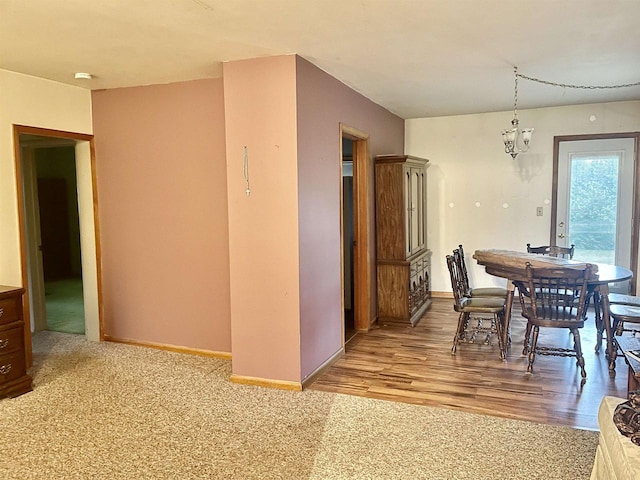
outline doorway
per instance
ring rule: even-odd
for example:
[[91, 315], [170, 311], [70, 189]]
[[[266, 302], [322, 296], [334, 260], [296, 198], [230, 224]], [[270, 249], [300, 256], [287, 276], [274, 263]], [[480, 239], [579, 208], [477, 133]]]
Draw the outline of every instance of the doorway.
[[[593, 262], [619, 265], [633, 270], [635, 279], [637, 270], [638, 236], [638, 222], [633, 220], [637, 201], [634, 187], [637, 183], [636, 160], [636, 136], [589, 136], [577, 138], [558, 139], [554, 153], [554, 203], [552, 211], [551, 243], [563, 246], [575, 245], [574, 259]], [[625, 294], [635, 291], [635, 284], [627, 281], [610, 285], [610, 291]]]
[[343, 344], [353, 337], [357, 331], [368, 331], [375, 320], [375, 283], [372, 277], [371, 259], [375, 258], [373, 235], [373, 203], [372, 170], [368, 153], [368, 133], [340, 124], [340, 157], [342, 176], [341, 195], [342, 243], [341, 247], [343, 300], [344, 312]]
[[[59, 330], [60, 323], [69, 320], [70, 315], [79, 315], [82, 309], [82, 326], [76, 318], [74, 333], [83, 333], [91, 340], [101, 340], [101, 322], [99, 294], [98, 227], [95, 217], [96, 205], [92, 135], [55, 131], [33, 127], [14, 125], [14, 138], [23, 284], [27, 291], [24, 297], [24, 314], [30, 321], [24, 323], [28, 365], [31, 364], [31, 332], [47, 329]], [[49, 322], [50, 313], [58, 316]]]
[[354, 221], [353, 154], [353, 140], [343, 137], [342, 140], [342, 190], [343, 194], [342, 201], [343, 255], [343, 279], [344, 319], [344, 341], [346, 343], [354, 337], [356, 333], [354, 318], [355, 305], [354, 299]]
[[[44, 318], [33, 318], [37, 330], [46, 326], [47, 330], [65, 333], [85, 334], [84, 307], [82, 287], [81, 251], [78, 209], [75, 145], [65, 146], [29, 146], [34, 138], [22, 135], [21, 140], [22, 151], [29, 149], [34, 150], [28, 154], [23, 154], [23, 162], [33, 157], [37, 182], [37, 187], [32, 198], [37, 201], [35, 209], [27, 205], [27, 211], [31, 210], [37, 215], [34, 224], [39, 227], [33, 236], [39, 247], [43, 274], [45, 297], [45, 307]], [[35, 142], [41, 141], [42, 137], [36, 137]]]

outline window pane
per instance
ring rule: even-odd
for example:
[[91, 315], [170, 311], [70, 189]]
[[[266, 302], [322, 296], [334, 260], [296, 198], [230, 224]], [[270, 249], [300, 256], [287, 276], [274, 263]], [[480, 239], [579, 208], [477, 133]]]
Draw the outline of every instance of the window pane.
[[618, 192], [619, 157], [615, 156], [598, 157], [576, 155], [571, 158], [571, 169], [568, 244], [576, 244], [574, 258], [597, 262], [615, 264], [616, 229]]

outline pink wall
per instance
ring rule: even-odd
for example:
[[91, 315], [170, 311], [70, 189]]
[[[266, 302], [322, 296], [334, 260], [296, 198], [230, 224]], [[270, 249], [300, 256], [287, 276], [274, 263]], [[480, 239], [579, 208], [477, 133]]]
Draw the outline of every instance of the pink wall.
[[221, 78], [171, 84], [98, 91], [92, 93], [101, 246], [104, 319], [104, 333], [110, 337], [224, 352], [231, 352], [227, 204], [224, 125], [223, 83]]
[[[291, 55], [225, 63], [223, 80], [208, 80], [93, 92], [93, 105], [102, 253], [102, 272], [105, 333], [111, 337], [233, 353], [233, 375], [299, 383], [342, 347], [340, 257], [340, 122], [370, 134], [370, 154], [403, 152], [404, 122], [301, 58]], [[244, 146], [248, 152], [251, 195], [247, 197], [243, 170]], [[369, 296], [375, 300], [375, 284]], [[375, 273], [373, 256], [369, 263]]]
[[[369, 134], [369, 156], [388, 153], [403, 153], [404, 137], [404, 121], [356, 92], [302, 58], [297, 56], [298, 163], [301, 325], [300, 351], [302, 380], [312, 373], [342, 347], [340, 244], [340, 190], [341, 180], [339, 123], [344, 124]], [[374, 278], [370, 298], [375, 299], [375, 257], [368, 259]], [[373, 197], [370, 202], [370, 218], [375, 218]], [[369, 182], [373, 183], [374, 168], [370, 168]], [[369, 238], [375, 238], [374, 222]]]
[[[298, 256], [298, 212], [295, 71], [295, 56], [280, 56], [225, 63], [223, 67], [225, 104], [229, 227], [233, 375], [299, 383], [300, 375]], [[251, 196], [245, 194], [246, 185], [243, 175], [244, 145], [248, 150]]]
[[[371, 153], [403, 153], [404, 121], [363, 97], [298, 56], [280, 56], [225, 63], [224, 76], [229, 218], [233, 371], [235, 375], [285, 381], [300, 382], [342, 348], [340, 246], [340, 122], [369, 133]], [[242, 166], [244, 145], [248, 147], [251, 196], [246, 197]], [[375, 300], [374, 284], [370, 297]]]

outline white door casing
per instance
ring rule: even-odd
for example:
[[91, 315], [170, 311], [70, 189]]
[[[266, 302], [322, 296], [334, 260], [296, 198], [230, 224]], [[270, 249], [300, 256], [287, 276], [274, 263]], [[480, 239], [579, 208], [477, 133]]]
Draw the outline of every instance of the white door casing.
[[[555, 244], [565, 246], [575, 243], [576, 247], [575, 259], [614, 264], [631, 268], [632, 235], [634, 191], [634, 138], [608, 138], [603, 139], [564, 141], [559, 142], [558, 157], [557, 201], [555, 232]], [[578, 176], [580, 171], [585, 171], [590, 168], [599, 170], [603, 173], [581, 182]], [[628, 294], [628, 281], [618, 285], [612, 285], [610, 290]], [[572, 189], [576, 189], [572, 207], [571, 194]], [[593, 214], [585, 217], [584, 209], [590, 210]], [[580, 209], [584, 212], [579, 223], [578, 219]], [[617, 200], [611, 197], [617, 192]], [[575, 202], [581, 202], [581, 207], [577, 206]], [[610, 209], [608, 215], [605, 209]]]

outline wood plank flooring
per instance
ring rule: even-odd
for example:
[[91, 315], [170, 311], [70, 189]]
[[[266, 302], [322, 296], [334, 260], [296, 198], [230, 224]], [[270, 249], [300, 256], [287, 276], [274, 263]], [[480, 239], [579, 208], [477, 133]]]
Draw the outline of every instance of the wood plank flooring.
[[[581, 387], [581, 376], [573, 358], [537, 356], [532, 375], [526, 374], [526, 358], [521, 355], [525, 321], [515, 307], [512, 317], [512, 344], [506, 361], [500, 361], [496, 338], [489, 344], [460, 344], [455, 356], [450, 353], [458, 315], [453, 310], [453, 301], [449, 299], [434, 299], [431, 307], [416, 326], [380, 325], [367, 332], [359, 332], [346, 346], [346, 353], [311, 385], [311, 389], [426, 405], [523, 420], [586, 429], [597, 429], [597, 410], [603, 395], [626, 397], [627, 385], [627, 366], [622, 358], [618, 357], [615, 378], [610, 377], [604, 353], [595, 354], [595, 330], [592, 311], [586, 327], [580, 331], [587, 369], [587, 382]], [[546, 329], [540, 333], [539, 344], [564, 344], [571, 349], [572, 337], [565, 329]]]

